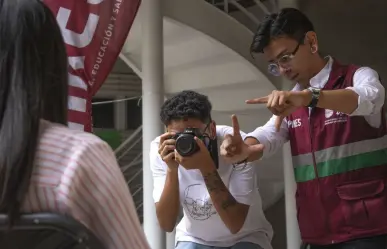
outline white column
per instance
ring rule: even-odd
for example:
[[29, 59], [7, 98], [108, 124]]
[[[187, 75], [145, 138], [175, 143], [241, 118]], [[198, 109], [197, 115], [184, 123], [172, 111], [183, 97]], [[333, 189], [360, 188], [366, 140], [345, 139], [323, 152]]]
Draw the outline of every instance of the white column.
[[[121, 101], [119, 102], [115, 102], [114, 105], [114, 111], [115, 125], [115, 129], [120, 131], [128, 129], [127, 128], [127, 102], [125, 101]], [[115, 98], [118, 100], [123, 99], [126, 97], [124, 96], [119, 96]]]
[[[286, 222], [287, 244], [287, 248], [290, 249], [300, 248], [301, 243], [301, 239], [298, 225], [296, 205], [295, 198], [296, 189], [296, 185], [294, 177], [292, 159], [290, 149], [290, 144], [288, 141], [283, 148], [284, 171], [285, 191], [285, 204]], [[279, 9], [289, 7], [294, 8], [298, 8], [299, 4], [299, 0], [278, 0]], [[292, 83], [284, 79], [282, 83], [282, 90], [289, 90], [293, 87]]]
[[166, 238], [166, 249], [174, 249], [175, 247], [175, 241], [176, 231], [176, 227], [171, 233], [167, 233]]
[[300, 248], [301, 242], [300, 234], [299, 229], [297, 218], [296, 201], [295, 202], [296, 185], [293, 170], [292, 158], [290, 148], [290, 144], [288, 141], [283, 148], [283, 158], [285, 189], [285, 208], [286, 222], [287, 244], [287, 248], [290, 249]]
[[163, 133], [163, 127], [159, 119], [159, 111], [164, 99], [164, 90], [163, 79], [164, 75], [163, 68], [163, 25], [162, 0], [142, 0], [141, 8], [142, 34], [142, 81], [143, 127], [143, 200], [144, 220], [143, 225], [145, 234], [152, 249], [165, 249], [166, 244], [165, 239], [165, 234], [160, 228], [156, 217], [154, 201], [152, 197], [153, 185], [153, 181], [151, 171], [149, 165], [149, 158], [150, 142], [156, 137]]

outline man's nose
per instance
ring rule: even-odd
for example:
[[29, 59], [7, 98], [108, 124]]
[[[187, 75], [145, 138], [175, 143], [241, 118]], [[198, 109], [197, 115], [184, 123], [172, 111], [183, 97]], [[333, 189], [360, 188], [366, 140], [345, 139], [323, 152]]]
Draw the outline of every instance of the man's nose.
[[279, 71], [281, 76], [285, 76], [284, 75], [286, 76], [287, 73], [290, 72], [290, 68], [282, 67], [284, 66], [279, 65], [278, 68], [279, 66]]

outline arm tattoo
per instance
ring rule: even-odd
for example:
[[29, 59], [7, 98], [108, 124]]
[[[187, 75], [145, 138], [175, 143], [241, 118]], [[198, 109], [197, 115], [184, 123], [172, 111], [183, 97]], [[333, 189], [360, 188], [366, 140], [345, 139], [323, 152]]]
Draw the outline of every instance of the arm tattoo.
[[217, 171], [215, 171], [213, 172], [203, 176], [204, 180], [205, 183], [209, 192], [220, 192], [227, 191], [222, 180]]
[[234, 197], [230, 194], [228, 195], [228, 199], [226, 199], [226, 200], [222, 202], [222, 208], [226, 210], [229, 207], [236, 205], [237, 203]]
[[237, 203], [235, 199], [230, 193], [224, 184], [222, 180], [217, 171], [214, 171], [214, 172], [203, 175], [204, 181], [210, 194], [212, 192], [218, 195], [219, 195], [219, 197], [223, 199], [221, 203], [222, 208], [225, 210], [230, 207], [236, 205]]

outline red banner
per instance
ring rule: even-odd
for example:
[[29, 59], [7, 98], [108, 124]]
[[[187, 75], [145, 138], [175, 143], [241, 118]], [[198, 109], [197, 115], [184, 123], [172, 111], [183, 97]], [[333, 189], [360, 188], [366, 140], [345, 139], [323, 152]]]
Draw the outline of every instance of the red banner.
[[87, 131], [92, 131], [91, 104], [92, 97], [98, 91], [110, 72], [124, 44], [137, 12], [141, 0], [44, 0], [47, 6], [52, 10], [55, 15], [62, 32], [63, 37], [66, 45], [69, 62], [69, 127]]

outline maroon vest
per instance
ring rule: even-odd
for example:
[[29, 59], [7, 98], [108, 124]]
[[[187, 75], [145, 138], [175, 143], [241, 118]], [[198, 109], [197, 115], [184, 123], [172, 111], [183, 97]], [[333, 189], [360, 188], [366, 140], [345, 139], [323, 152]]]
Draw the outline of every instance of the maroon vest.
[[[296, 199], [299, 225], [303, 241], [311, 244], [326, 245], [374, 235], [387, 234], [387, 136], [384, 109], [381, 113], [381, 126], [377, 128], [371, 127], [363, 116], [351, 116], [330, 110], [319, 108], [314, 108], [309, 116], [309, 108], [300, 108], [287, 118], [295, 177], [297, 184]], [[334, 61], [331, 73], [324, 90], [344, 89], [353, 85], [352, 78], [358, 67], [353, 65], [343, 66]]]

